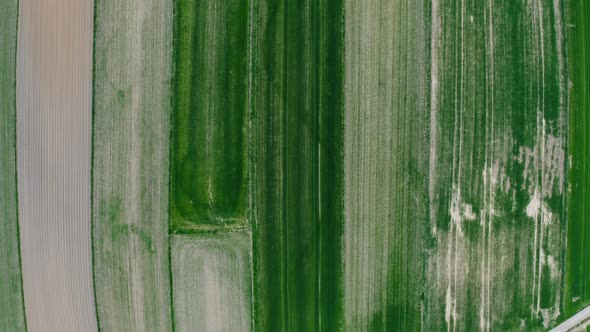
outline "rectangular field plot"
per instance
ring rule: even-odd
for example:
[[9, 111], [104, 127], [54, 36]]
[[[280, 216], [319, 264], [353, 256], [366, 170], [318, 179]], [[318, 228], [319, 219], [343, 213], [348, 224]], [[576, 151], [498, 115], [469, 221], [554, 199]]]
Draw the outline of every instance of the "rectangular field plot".
[[173, 303], [175, 328], [179, 331], [249, 331], [251, 327], [252, 276], [250, 248], [250, 235], [248, 231], [238, 231], [185, 235], [172, 235], [171, 240], [171, 255], [173, 287]]

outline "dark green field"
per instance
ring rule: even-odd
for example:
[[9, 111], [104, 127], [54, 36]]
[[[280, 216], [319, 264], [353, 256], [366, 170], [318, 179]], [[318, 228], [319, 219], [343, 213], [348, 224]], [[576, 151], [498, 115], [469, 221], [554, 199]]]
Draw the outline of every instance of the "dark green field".
[[192, 228], [200, 224], [226, 225], [246, 222], [246, 209], [248, 205], [248, 121], [251, 93], [249, 68], [251, 40], [248, 36], [250, 17], [248, 1], [228, 1], [212, 2], [189, 0], [176, 1], [175, 14], [173, 108], [171, 139], [170, 198], [171, 225], [176, 232]]
[[569, 152], [572, 162], [569, 171], [568, 178], [571, 189], [568, 204], [567, 263], [565, 267], [566, 274], [565, 303], [565, 316], [570, 316], [579, 310], [590, 304], [590, 64], [590, 4], [582, 0], [572, 0], [569, 9], [571, 27], [569, 33], [570, 43], [568, 47], [571, 79], [569, 118]]

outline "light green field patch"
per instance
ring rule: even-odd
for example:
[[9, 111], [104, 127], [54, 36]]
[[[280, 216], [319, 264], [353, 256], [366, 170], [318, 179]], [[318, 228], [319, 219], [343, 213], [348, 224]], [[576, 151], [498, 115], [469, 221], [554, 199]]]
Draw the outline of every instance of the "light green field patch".
[[96, 301], [100, 328], [104, 331], [168, 331], [172, 329], [168, 251], [168, 166], [172, 29], [172, 1], [109, 1], [95, 0], [94, 93], [92, 207], [94, 267]]
[[171, 261], [173, 281], [173, 298], [175, 329], [179, 331], [250, 331], [253, 323], [252, 314], [252, 301], [251, 236], [249, 231], [223, 231], [212, 233], [181, 235], [171, 235]]
[[364, 2], [345, 1], [345, 111], [344, 208], [345, 212], [343, 261], [344, 267], [344, 316], [346, 329], [353, 330], [390, 331], [395, 330], [418, 330], [421, 325], [421, 297], [424, 277], [423, 273], [424, 233], [428, 225], [429, 136], [430, 124], [428, 69], [430, 40], [428, 5], [425, 1], [410, 1], [393, 2], [373, 1]]

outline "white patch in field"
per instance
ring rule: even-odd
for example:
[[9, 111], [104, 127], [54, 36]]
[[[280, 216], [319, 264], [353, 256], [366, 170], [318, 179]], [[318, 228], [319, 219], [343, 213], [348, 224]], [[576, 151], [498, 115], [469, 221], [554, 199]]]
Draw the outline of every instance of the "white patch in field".
[[503, 189], [505, 193], [508, 193], [510, 191], [511, 185], [511, 181], [509, 177], [508, 177], [504, 183], [504, 187]]
[[473, 211], [472, 205], [470, 204], [465, 204], [464, 202], [463, 207], [463, 215], [467, 221], [468, 220], [472, 221], [476, 220], [476, 215]]
[[543, 226], [547, 226], [552, 224], [553, 222], [553, 218], [554, 216], [548, 205], [544, 202], [542, 202], [541, 204], [541, 208], [542, 220], [541, 218], [542, 224]]
[[[563, 138], [554, 136], [550, 133], [542, 136], [533, 148], [525, 147], [520, 147], [518, 156], [515, 158], [518, 162], [524, 165], [522, 189], [526, 189], [532, 195], [538, 186], [538, 181], [537, 177], [540, 171], [542, 180], [541, 187], [541, 197], [546, 198], [551, 197], [555, 190], [562, 195], [565, 184], [565, 154]], [[549, 123], [548, 128], [555, 128], [555, 124]]]
[[553, 255], [546, 255], [545, 258], [546, 264], [549, 266], [552, 278], [558, 277], [561, 272], [560, 272], [559, 268], [558, 263]]
[[449, 213], [451, 217], [451, 221], [456, 224], [460, 224], [462, 220], [461, 204], [460, 199], [460, 194], [458, 190], [453, 190], [453, 196], [451, 201]]
[[535, 219], [538, 216], [541, 205], [541, 204], [538, 193], [535, 193], [535, 194], [528, 204], [526, 208], [527, 217], [528, 216]]
[[447, 324], [447, 327], [450, 328], [451, 320], [452, 318], [453, 320], [456, 318], [456, 314], [454, 311], [453, 305], [454, 301], [451, 294], [451, 286], [449, 282], [446, 293], [445, 310], [445, 320]]
[[541, 309], [540, 311], [542, 319], [543, 319], [543, 325], [545, 329], [549, 328], [549, 327], [553, 321], [554, 322], [558, 317], [560, 313], [560, 312], [558, 308], [552, 308]]
[[480, 320], [480, 324], [479, 322], [480, 330], [485, 331], [489, 325], [489, 323], [487, 319], [486, 318], [484, 307], [485, 306], [480, 306], [480, 314], [479, 312]]
[[565, 155], [562, 138], [554, 136], [550, 134], [546, 136], [544, 160], [543, 161], [543, 171], [546, 173], [543, 181], [543, 197], [550, 197], [553, 189], [553, 185], [557, 183], [559, 193], [563, 193], [565, 180], [564, 182]]
[[478, 218], [475, 213], [471, 204], [466, 203], [462, 202], [460, 191], [456, 187], [453, 191], [453, 195], [449, 209], [449, 213], [451, 217], [451, 221], [455, 224], [460, 235], [462, 235], [462, 225], [464, 221], [474, 221]]

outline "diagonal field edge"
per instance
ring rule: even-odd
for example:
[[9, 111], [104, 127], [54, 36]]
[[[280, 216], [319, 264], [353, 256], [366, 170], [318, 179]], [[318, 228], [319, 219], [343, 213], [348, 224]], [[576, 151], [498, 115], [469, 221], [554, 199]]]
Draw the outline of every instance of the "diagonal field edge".
[[570, 318], [551, 330], [549, 332], [562, 332], [569, 331], [577, 327], [581, 327], [582, 324], [590, 324], [590, 305]]

